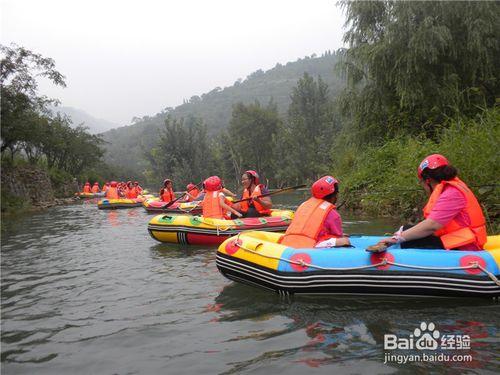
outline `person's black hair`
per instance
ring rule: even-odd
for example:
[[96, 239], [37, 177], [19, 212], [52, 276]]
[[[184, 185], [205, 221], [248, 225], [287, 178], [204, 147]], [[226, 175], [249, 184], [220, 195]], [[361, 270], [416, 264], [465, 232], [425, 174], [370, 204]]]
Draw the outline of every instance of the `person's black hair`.
[[339, 190], [338, 183], [335, 183], [334, 185], [335, 189], [334, 192], [324, 197], [323, 198], [323, 199], [328, 201], [332, 199], [334, 197], [338, 195]]
[[252, 184], [255, 185], [257, 185], [256, 183], [255, 176], [254, 176], [251, 174], [246, 172], [242, 173], [248, 177], [251, 181], [251, 183], [249, 187], [244, 189], [248, 190], [249, 194], [251, 194], [250, 190], [250, 186], [251, 188]]
[[425, 181], [427, 179], [432, 179], [438, 182], [444, 181], [448, 181], [456, 177], [458, 173], [457, 169], [451, 165], [442, 166], [434, 169], [425, 168], [422, 172], [422, 177]]
[[245, 175], [251, 180], [254, 185], [256, 185], [256, 179], [254, 175], [250, 173], [244, 172]]

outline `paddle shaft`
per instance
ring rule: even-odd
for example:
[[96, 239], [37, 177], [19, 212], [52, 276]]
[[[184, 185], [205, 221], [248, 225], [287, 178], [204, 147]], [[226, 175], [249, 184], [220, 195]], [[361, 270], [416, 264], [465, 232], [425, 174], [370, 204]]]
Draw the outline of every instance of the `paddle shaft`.
[[252, 199], [257, 198], [265, 197], [273, 195], [282, 193], [287, 191], [294, 190], [305, 187], [307, 186], [304, 184], [301, 185], [297, 185], [297, 186], [280, 189], [276, 191], [271, 192], [264, 194], [259, 195], [255, 197], [251, 197], [238, 200], [233, 202], [234, 203], [238, 203], [240, 202], [252, 200]]

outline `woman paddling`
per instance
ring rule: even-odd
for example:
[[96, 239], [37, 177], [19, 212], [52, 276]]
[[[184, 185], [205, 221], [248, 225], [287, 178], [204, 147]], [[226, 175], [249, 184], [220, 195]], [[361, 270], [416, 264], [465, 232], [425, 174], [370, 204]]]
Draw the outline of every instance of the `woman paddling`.
[[457, 171], [444, 156], [436, 153], [425, 158], [420, 164], [417, 171], [420, 184], [430, 196], [428, 201], [423, 210], [424, 220], [414, 226], [404, 226], [391, 237], [382, 239], [378, 244], [382, 246], [389, 246], [396, 243], [400, 243], [402, 248], [430, 248], [469, 250], [482, 250], [487, 238], [484, 216], [480, 205], [472, 192], [463, 181], [457, 177]]
[[248, 200], [237, 203], [234, 204], [233, 209], [234, 208], [242, 213], [244, 217], [254, 217], [267, 216], [271, 214], [272, 202], [270, 197], [258, 197], [263, 194], [267, 194], [268, 190], [264, 185], [260, 184], [259, 176], [255, 170], [247, 170], [242, 176], [241, 182], [244, 188], [242, 196], [242, 199], [253, 198], [252, 200]]
[[160, 200], [167, 203], [175, 199], [175, 196], [173, 188], [172, 181], [169, 179], [165, 179], [163, 183], [163, 186], [159, 192]]

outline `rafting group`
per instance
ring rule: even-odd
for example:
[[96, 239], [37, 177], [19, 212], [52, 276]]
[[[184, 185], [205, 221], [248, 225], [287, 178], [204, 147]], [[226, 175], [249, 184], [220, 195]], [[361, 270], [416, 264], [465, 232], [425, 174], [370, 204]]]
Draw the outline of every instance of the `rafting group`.
[[91, 187], [91, 183], [88, 180], [84, 185], [82, 191], [74, 194], [81, 197], [105, 197], [109, 199], [129, 198], [130, 199], [137, 198], [138, 196], [143, 194], [143, 188], [140, 186], [138, 181], [133, 182], [129, 180], [127, 183], [123, 182], [119, 182], [113, 181], [104, 183], [101, 189], [97, 180]]
[[219, 245], [216, 262], [220, 272], [230, 279], [286, 294], [308, 293], [349, 294], [353, 293], [446, 296], [499, 297], [500, 236], [487, 236], [485, 216], [474, 194], [458, 176], [457, 170], [442, 154], [428, 155], [418, 166], [417, 173], [420, 184], [429, 197], [423, 211], [423, 220], [415, 225], [403, 225], [390, 237], [350, 235], [343, 233], [341, 217], [335, 206], [339, 196], [339, 181], [332, 175], [323, 176], [311, 185], [311, 197], [297, 207], [297, 211], [273, 209], [272, 195], [296, 189], [305, 185], [270, 191], [260, 181], [258, 173], [253, 170], [244, 171], [241, 178], [242, 192], [240, 197], [225, 188], [222, 180], [217, 176], [210, 176], [197, 185], [190, 183], [179, 197], [175, 196], [172, 180], [165, 180], [157, 198], [147, 197], [141, 202], [146, 210], [163, 212], [149, 221], [148, 230], [151, 236], [160, 242], [199, 245]]

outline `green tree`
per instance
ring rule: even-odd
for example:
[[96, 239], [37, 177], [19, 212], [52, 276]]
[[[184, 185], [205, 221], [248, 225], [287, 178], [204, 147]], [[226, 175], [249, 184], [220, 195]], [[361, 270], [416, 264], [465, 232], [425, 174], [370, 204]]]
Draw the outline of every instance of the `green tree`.
[[236, 179], [239, 181], [240, 176], [243, 171], [249, 169], [255, 169], [263, 176], [272, 177], [273, 173], [273, 164], [272, 162], [274, 151], [273, 139], [281, 123], [275, 103], [271, 100], [266, 107], [262, 107], [257, 100], [253, 104], [245, 105], [241, 103], [234, 105], [229, 127], [224, 142], [229, 152], [229, 157], [232, 163]]
[[349, 85], [340, 102], [343, 113], [351, 123], [355, 138], [361, 142], [372, 142], [399, 134], [424, 134], [435, 138], [438, 130], [435, 125], [444, 123], [447, 117], [462, 114], [472, 115], [479, 112], [481, 108], [493, 106], [500, 93], [499, 71], [500, 49], [500, 2], [410, 1], [384, 1], [370, 2], [345, 0], [340, 2], [346, 13], [348, 30], [343, 37], [350, 48], [344, 50], [341, 66]]
[[19, 148], [19, 142], [25, 142], [29, 139], [33, 121], [37, 115], [48, 114], [47, 105], [57, 101], [38, 95], [38, 88], [36, 77], [44, 77], [50, 80], [56, 85], [65, 87], [64, 76], [55, 69], [55, 63], [52, 59], [43, 57], [24, 48], [14, 45], [10, 47], [0, 45], [2, 56], [0, 63], [1, 113], [1, 141], [2, 139], [1, 150], [2, 156], [6, 150], [10, 150], [12, 157]]
[[331, 143], [334, 133], [338, 130], [339, 126], [334, 118], [333, 106], [328, 93], [328, 87], [319, 76], [317, 82], [309, 74], [305, 73], [303, 77], [299, 80], [291, 95], [291, 103], [289, 107], [287, 120], [281, 128], [276, 140], [277, 147], [275, 159], [277, 163], [280, 180], [286, 182], [300, 182], [305, 179], [314, 180], [321, 174], [327, 173], [330, 165]]
[[168, 115], [164, 127], [160, 132], [157, 145], [150, 150], [145, 150], [144, 154], [149, 162], [151, 169], [155, 172], [157, 177], [155, 183], [160, 183], [163, 179], [167, 177], [173, 180], [177, 184], [185, 185], [190, 182], [196, 183], [202, 180], [206, 176], [213, 171], [213, 159], [211, 151], [211, 145], [207, 135], [206, 126], [198, 119], [194, 117], [175, 119]]

